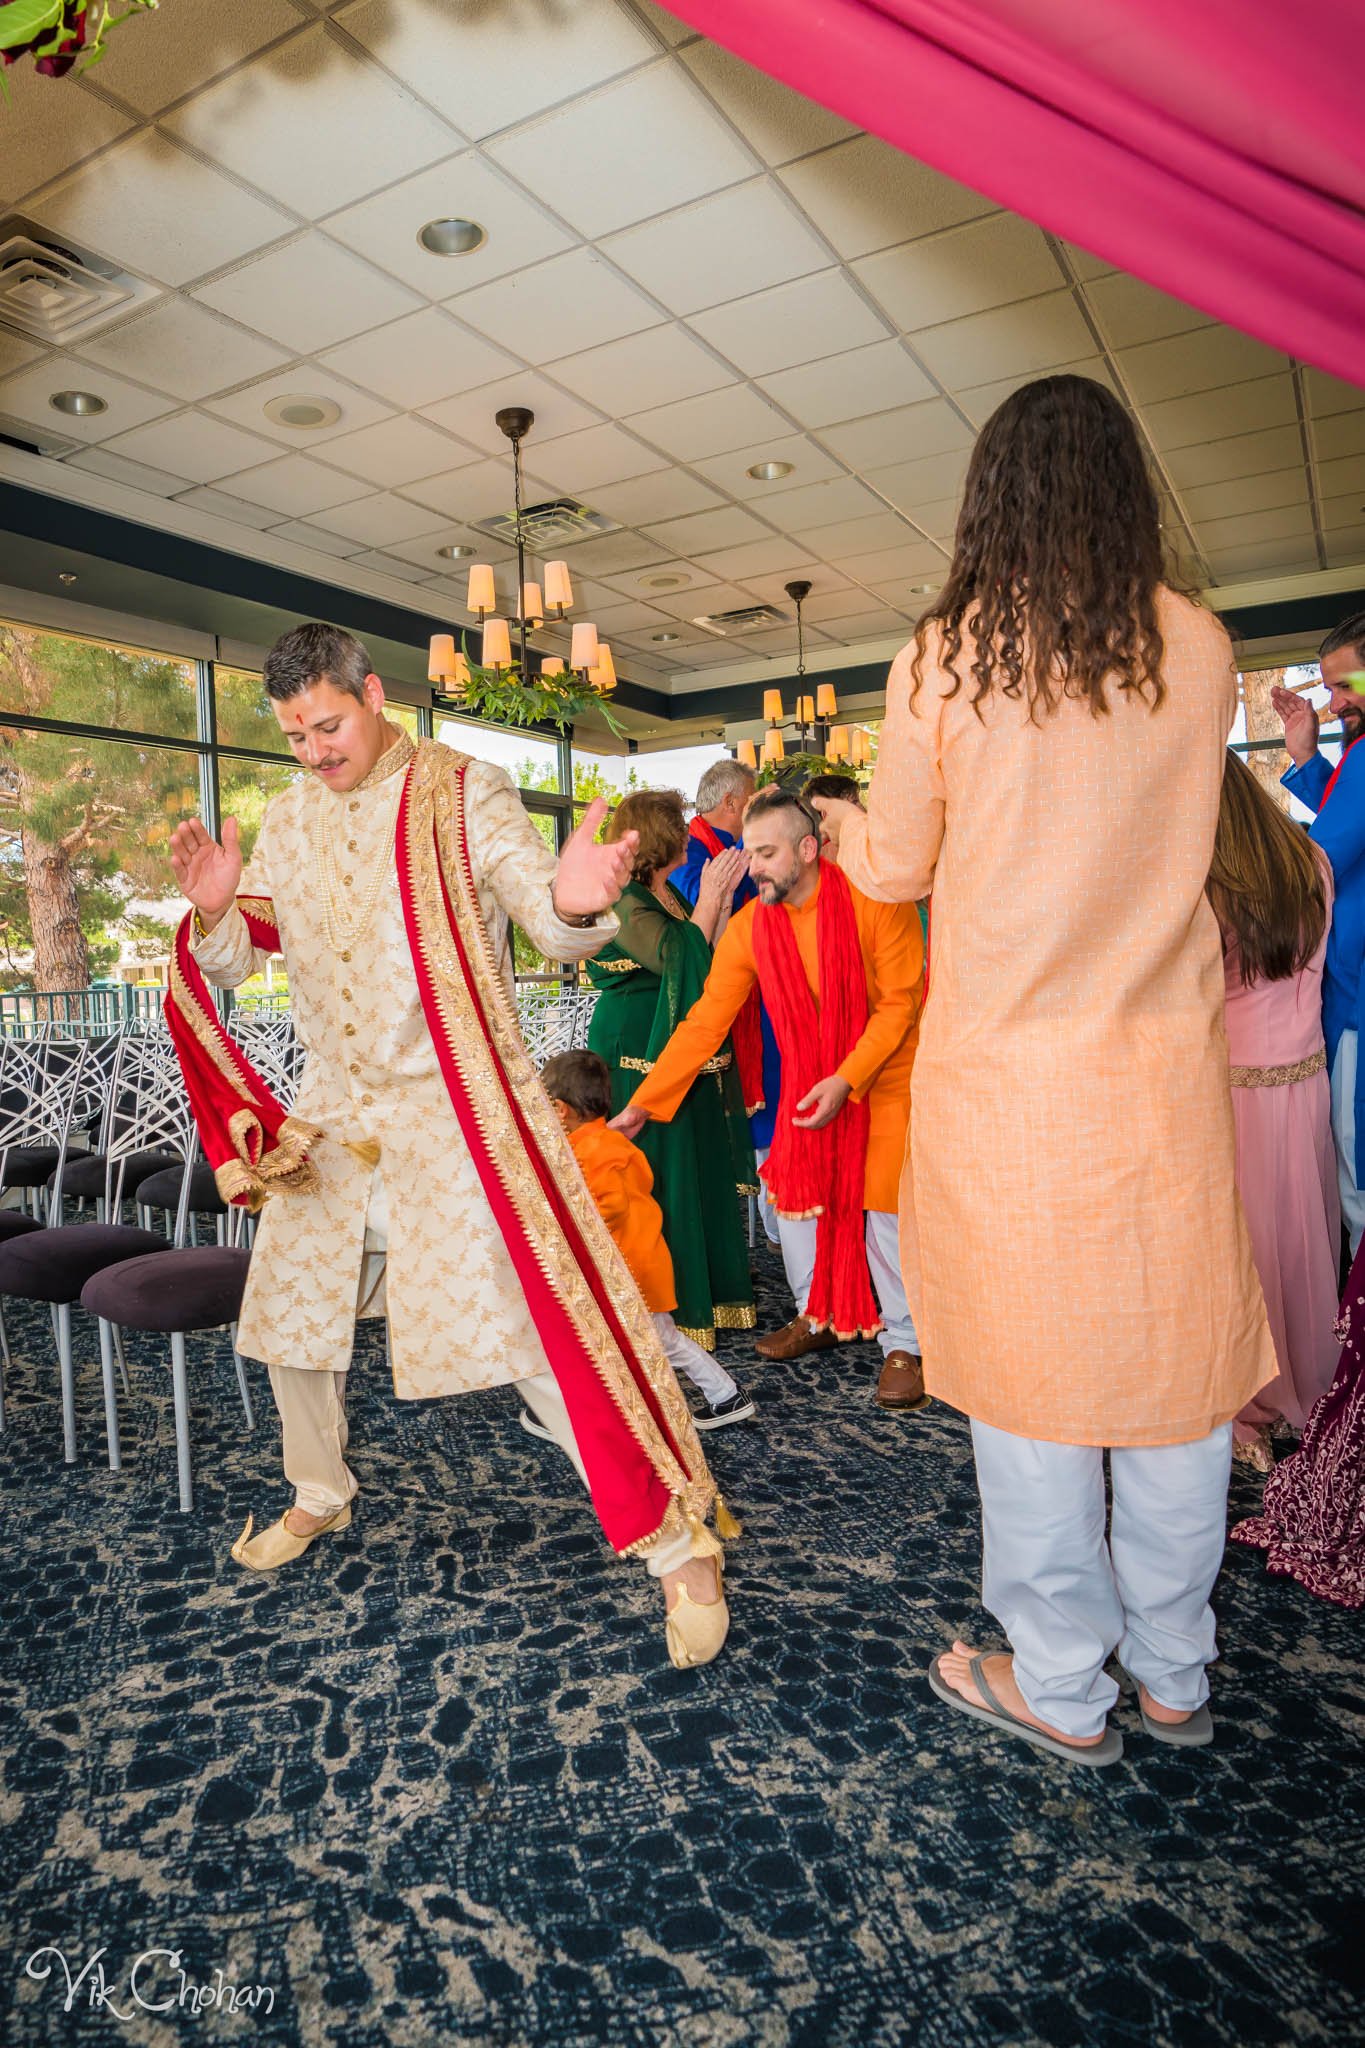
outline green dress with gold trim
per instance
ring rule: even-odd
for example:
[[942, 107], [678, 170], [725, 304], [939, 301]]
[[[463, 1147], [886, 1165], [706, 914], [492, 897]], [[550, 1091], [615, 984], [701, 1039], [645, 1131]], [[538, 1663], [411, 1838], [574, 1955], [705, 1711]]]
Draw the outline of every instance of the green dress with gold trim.
[[[675, 1272], [677, 1325], [708, 1350], [714, 1349], [716, 1328], [754, 1328], [755, 1318], [746, 1234], [737, 1197], [756, 1188], [755, 1167], [732, 1050], [728, 1040], [695, 1081], [670, 1123], [648, 1122], [636, 1140], [650, 1162]], [[691, 905], [668, 884], [668, 906], [645, 885], [632, 881], [614, 908], [621, 925], [618, 937], [585, 965], [589, 980], [599, 993], [588, 1035], [588, 1047], [602, 1057], [612, 1073], [612, 1115], [624, 1107], [703, 988], [711, 960], [711, 948], [691, 917]]]

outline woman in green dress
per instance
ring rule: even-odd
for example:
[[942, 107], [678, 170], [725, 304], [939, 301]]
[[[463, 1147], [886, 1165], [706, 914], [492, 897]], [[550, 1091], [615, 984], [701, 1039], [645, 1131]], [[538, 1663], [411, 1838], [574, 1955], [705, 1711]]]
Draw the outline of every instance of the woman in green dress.
[[[702, 989], [744, 862], [737, 850], [719, 855], [705, 866], [696, 910], [667, 881], [686, 856], [687, 834], [682, 798], [675, 792], [645, 791], [625, 796], [608, 822], [604, 837], [613, 841], [630, 829], [640, 833], [632, 880], [615, 906], [619, 936], [585, 966], [598, 995], [587, 1042], [612, 1071], [613, 1114], [623, 1108]], [[678, 1327], [709, 1351], [714, 1349], [716, 1329], [754, 1328], [755, 1317], [747, 1243], [737, 1196], [756, 1191], [756, 1173], [732, 1051], [728, 1040], [696, 1080], [671, 1123], [650, 1122], [636, 1141], [649, 1159], [675, 1270]]]

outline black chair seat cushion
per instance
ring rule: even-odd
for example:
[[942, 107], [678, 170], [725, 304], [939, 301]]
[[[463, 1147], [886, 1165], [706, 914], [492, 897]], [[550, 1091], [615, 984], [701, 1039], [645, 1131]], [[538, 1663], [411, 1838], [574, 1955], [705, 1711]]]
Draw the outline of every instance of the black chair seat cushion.
[[[173, 1168], [153, 1173], [138, 1184], [134, 1199], [139, 1206], [155, 1207], [174, 1212], [179, 1204], [183, 1167], [177, 1165]], [[212, 1167], [201, 1163], [191, 1171], [190, 1210], [200, 1213], [227, 1214], [228, 1206], [219, 1194]]]
[[[63, 1175], [62, 1189], [64, 1197], [101, 1199], [104, 1195], [106, 1183], [106, 1155], [96, 1153], [73, 1160], [69, 1155]], [[154, 1173], [165, 1169], [180, 1170], [183, 1163], [165, 1149], [149, 1149], [127, 1155], [122, 1161], [124, 1198], [128, 1199], [142, 1180]], [[119, 1162], [115, 1161], [109, 1175], [111, 1182], [117, 1185]], [[51, 1188], [55, 1182], [55, 1173], [47, 1184]]]
[[43, 1227], [37, 1219], [17, 1211], [0, 1211], [0, 1244], [9, 1238], [34, 1231]]
[[14, 1147], [9, 1151], [0, 1180], [0, 1185], [19, 1188], [45, 1187], [58, 1164], [61, 1154], [58, 1146], [40, 1146], [36, 1147]]
[[168, 1240], [162, 1235], [130, 1226], [93, 1223], [24, 1233], [0, 1244], [0, 1295], [70, 1304], [77, 1301], [92, 1275], [117, 1262], [169, 1249]]
[[251, 1254], [244, 1248], [209, 1246], [158, 1252], [126, 1261], [95, 1274], [82, 1289], [81, 1304], [90, 1312], [121, 1327], [160, 1332], [184, 1332], [213, 1329], [238, 1319]]

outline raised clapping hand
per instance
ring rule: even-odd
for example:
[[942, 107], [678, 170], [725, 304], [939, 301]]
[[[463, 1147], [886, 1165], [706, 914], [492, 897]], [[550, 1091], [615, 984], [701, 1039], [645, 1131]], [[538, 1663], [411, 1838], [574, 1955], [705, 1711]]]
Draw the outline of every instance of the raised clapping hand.
[[723, 850], [706, 862], [701, 871], [699, 890], [699, 898], [703, 893], [714, 899], [719, 907], [728, 908], [735, 888], [748, 872], [749, 856], [740, 845]]
[[552, 899], [557, 912], [570, 917], [593, 915], [610, 908], [630, 881], [639, 832], [628, 831], [612, 844], [596, 844], [596, 835], [609, 809], [606, 799], [594, 799], [561, 851], [554, 878]]
[[1306, 697], [1282, 686], [1275, 686], [1270, 693], [1271, 704], [1283, 722], [1286, 747], [1296, 766], [1302, 766], [1312, 759], [1318, 750], [1319, 734], [1319, 715]]
[[184, 895], [197, 910], [204, 925], [211, 928], [233, 904], [239, 886], [243, 862], [236, 819], [230, 817], [223, 820], [221, 845], [213, 839], [200, 819], [196, 817], [175, 827], [170, 839], [170, 853], [173, 870]]
[[610, 1120], [608, 1128], [620, 1132], [632, 1141], [648, 1120], [648, 1113], [628, 1104], [616, 1117]]
[[814, 1130], [821, 1128], [833, 1120], [849, 1098], [851, 1087], [847, 1080], [836, 1074], [822, 1079], [796, 1105], [796, 1111], [810, 1111], [808, 1115], [793, 1114], [791, 1121], [794, 1128]]

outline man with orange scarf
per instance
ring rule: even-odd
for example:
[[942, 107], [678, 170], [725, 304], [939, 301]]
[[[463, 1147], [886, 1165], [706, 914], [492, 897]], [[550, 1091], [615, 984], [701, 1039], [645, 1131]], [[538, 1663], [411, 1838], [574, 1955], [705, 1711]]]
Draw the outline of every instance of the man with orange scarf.
[[734, 916], [718, 944], [706, 987], [613, 1127], [632, 1137], [651, 1116], [666, 1122], [756, 986], [773, 1024], [782, 1058], [782, 1084], [771, 1152], [762, 1169], [778, 1218], [784, 1261], [798, 1311], [792, 1323], [757, 1342], [763, 1356], [784, 1360], [878, 1333], [884, 1357], [876, 1398], [882, 1407], [909, 1410], [924, 1406], [922, 1364], [901, 1278], [897, 1245], [897, 1190], [908, 1130], [910, 1085], [923, 971], [922, 932], [914, 908], [875, 902], [851, 887], [836, 866], [820, 863], [820, 823], [802, 799], [776, 785], [758, 792], [745, 813], [743, 839], [758, 897]]

